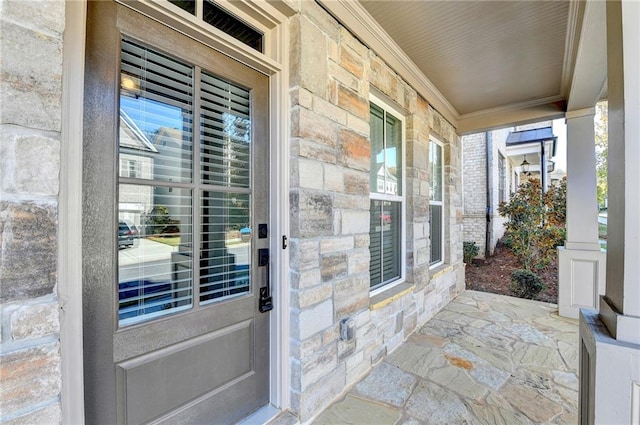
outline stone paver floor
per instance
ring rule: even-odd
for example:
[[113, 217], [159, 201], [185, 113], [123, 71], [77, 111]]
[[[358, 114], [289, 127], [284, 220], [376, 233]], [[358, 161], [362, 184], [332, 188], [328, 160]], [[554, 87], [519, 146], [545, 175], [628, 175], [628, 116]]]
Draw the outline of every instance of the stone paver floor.
[[343, 399], [333, 404], [314, 421], [313, 425], [336, 424], [509, 424], [529, 424], [533, 423], [576, 424], [578, 392], [578, 321], [558, 317], [556, 305], [467, 290], [423, 326], [349, 391]]

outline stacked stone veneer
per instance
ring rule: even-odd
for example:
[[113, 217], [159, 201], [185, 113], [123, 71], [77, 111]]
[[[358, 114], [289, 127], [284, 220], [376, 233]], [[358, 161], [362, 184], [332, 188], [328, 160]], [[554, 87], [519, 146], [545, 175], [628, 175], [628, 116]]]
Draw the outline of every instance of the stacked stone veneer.
[[[453, 127], [378, 57], [314, 2], [303, 1], [298, 14], [292, 18], [290, 39], [291, 161], [290, 195], [291, 215], [290, 273], [291, 279], [291, 404], [303, 422], [310, 419], [401, 343], [418, 325], [424, 322], [464, 289], [464, 269], [462, 265], [462, 202], [460, 142]], [[376, 88], [406, 112], [406, 245], [407, 283], [371, 299], [369, 289], [369, 175], [370, 170], [369, 99], [371, 87]], [[445, 143], [446, 264], [435, 272], [429, 270], [429, 179], [427, 164], [430, 133]], [[348, 317], [355, 319], [357, 336], [350, 342], [340, 341], [340, 320]]]
[[57, 274], [57, 220], [59, 179], [62, 83], [62, 35], [64, 27], [64, 1], [3, 1], [0, 6], [2, 66], [0, 88], [0, 155], [2, 166], [0, 173], [0, 238], [1, 246], [0, 269], [0, 421], [8, 423], [42, 423], [53, 424], [61, 422], [60, 395], [61, 384], [58, 303], [56, 294]]

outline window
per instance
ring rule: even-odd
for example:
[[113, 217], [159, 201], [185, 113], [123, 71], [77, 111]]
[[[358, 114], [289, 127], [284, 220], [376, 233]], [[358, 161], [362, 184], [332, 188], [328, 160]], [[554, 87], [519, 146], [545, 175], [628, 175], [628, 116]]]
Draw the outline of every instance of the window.
[[505, 159], [503, 155], [499, 153], [498, 167], [499, 171], [498, 189], [499, 197], [499, 202], [503, 202], [506, 201], [506, 194], [505, 190], [506, 180], [506, 174]]
[[121, 177], [136, 178], [140, 177], [140, 164], [138, 160], [121, 159], [121, 169], [120, 173]]
[[[251, 140], [250, 91], [226, 81], [204, 70], [126, 38], [122, 40], [119, 153], [121, 165], [119, 179], [118, 287], [119, 325], [127, 325], [237, 296], [250, 292], [250, 243], [238, 243], [240, 229], [250, 227], [251, 195]], [[138, 230], [133, 232], [126, 220], [131, 220]], [[144, 164], [149, 171], [141, 172], [139, 164]]]
[[444, 180], [443, 169], [443, 148], [439, 143], [431, 138], [429, 149], [429, 163], [428, 165], [430, 173], [430, 204], [429, 208], [430, 220], [430, 240], [431, 244], [430, 257], [430, 266], [436, 266], [444, 262], [443, 250], [444, 244], [444, 188], [443, 184]]
[[403, 142], [403, 119], [396, 113], [388, 108], [371, 103], [370, 108], [371, 146], [370, 195], [370, 287], [372, 291], [394, 282], [399, 282], [403, 276], [403, 227], [404, 203], [403, 170], [404, 149]]
[[[202, 3], [202, 14], [201, 19], [205, 22], [226, 33], [259, 52], [263, 52], [263, 34], [256, 30], [217, 5], [213, 1], [205, 0]], [[193, 15], [197, 15], [198, 7], [196, 0], [168, 0], [173, 4]]]

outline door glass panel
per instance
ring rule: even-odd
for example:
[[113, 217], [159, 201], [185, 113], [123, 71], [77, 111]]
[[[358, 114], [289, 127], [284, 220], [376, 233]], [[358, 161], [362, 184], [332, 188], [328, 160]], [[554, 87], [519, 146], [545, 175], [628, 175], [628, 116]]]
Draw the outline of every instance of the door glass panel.
[[119, 129], [119, 177], [118, 250], [118, 315], [120, 325], [127, 325], [189, 308], [193, 306], [192, 225], [192, 192], [191, 188], [168, 186], [167, 182], [184, 186], [192, 181], [193, 67], [167, 55], [148, 48], [132, 40], [123, 39], [121, 46], [121, 75]]
[[[119, 146], [121, 154], [130, 154], [149, 161], [150, 165], [146, 172], [136, 176], [136, 178], [183, 183], [191, 182], [192, 156], [193, 68], [165, 54], [147, 48], [125, 38], [122, 42]], [[121, 167], [120, 177], [129, 177]]]
[[[134, 323], [194, 306], [193, 266], [200, 267], [199, 302], [208, 303], [250, 292], [251, 246], [251, 146], [250, 91], [202, 70], [199, 91], [195, 94], [192, 81], [195, 70], [192, 66], [126, 38], [122, 43], [119, 148], [119, 249], [119, 317], [121, 325]], [[199, 133], [199, 160], [193, 161], [193, 121], [192, 114], [194, 102], [198, 104], [200, 112]], [[193, 253], [193, 228], [200, 231], [198, 251]], [[198, 222], [193, 223], [192, 206], [194, 202], [200, 209]], [[193, 175], [194, 165], [200, 178], [194, 182]]]
[[200, 152], [202, 184], [243, 188], [250, 188], [251, 129], [250, 112], [250, 92], [245, 89], [238, 87], [210, 74], [203, 72], [201, 84], [201, 147]]
[[250, 194], [227, 193], [204, 191], [201, 197], [201, 214], [202, 226], [201, 230], [200, 291], [200, 302], [220, 301], [235, 296], [250, 292], [251, 246], [250, 210]]
[[118, 261], [119, 265], [118, 282], [118, 308], [120, 325], [126, 325], [190, 308], [193, 304], [192, 271], [192, 196], [190, 190], [171, 187], [120, 184], [119, 189]]

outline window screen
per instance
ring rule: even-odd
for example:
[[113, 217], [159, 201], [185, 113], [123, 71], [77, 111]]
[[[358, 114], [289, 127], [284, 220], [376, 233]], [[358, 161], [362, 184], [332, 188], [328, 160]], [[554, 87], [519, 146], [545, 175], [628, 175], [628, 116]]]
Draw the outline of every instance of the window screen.
[[431, 139], [429, 147], [430, 196], [430, 204], [429, 208], [430, 222], [430, 265], [436, 265], [443, 262], [444, 232], [444, 217], [443, 213], [444, 207], [444, 201], [443, 182], [444, 178], [443, 171], [443, 147]]
[[498, 163], [499, 173], [498, 190], [499, 202], [503, 202], [506, 201], [506, 194], [505, 190], [506, 182], [506, 173], [505, 158], [499, 153]]
[[403, 159], [402, 142], [402, 122], [391, 114], [374, 104], [371, 104], [370, 126], [371, 154], [370, 189], [371, 193], [370, 208], [370, 288], [375, 289], [401, 278], [401, 245], [403, 188], [402, 183], [402, 163]]

